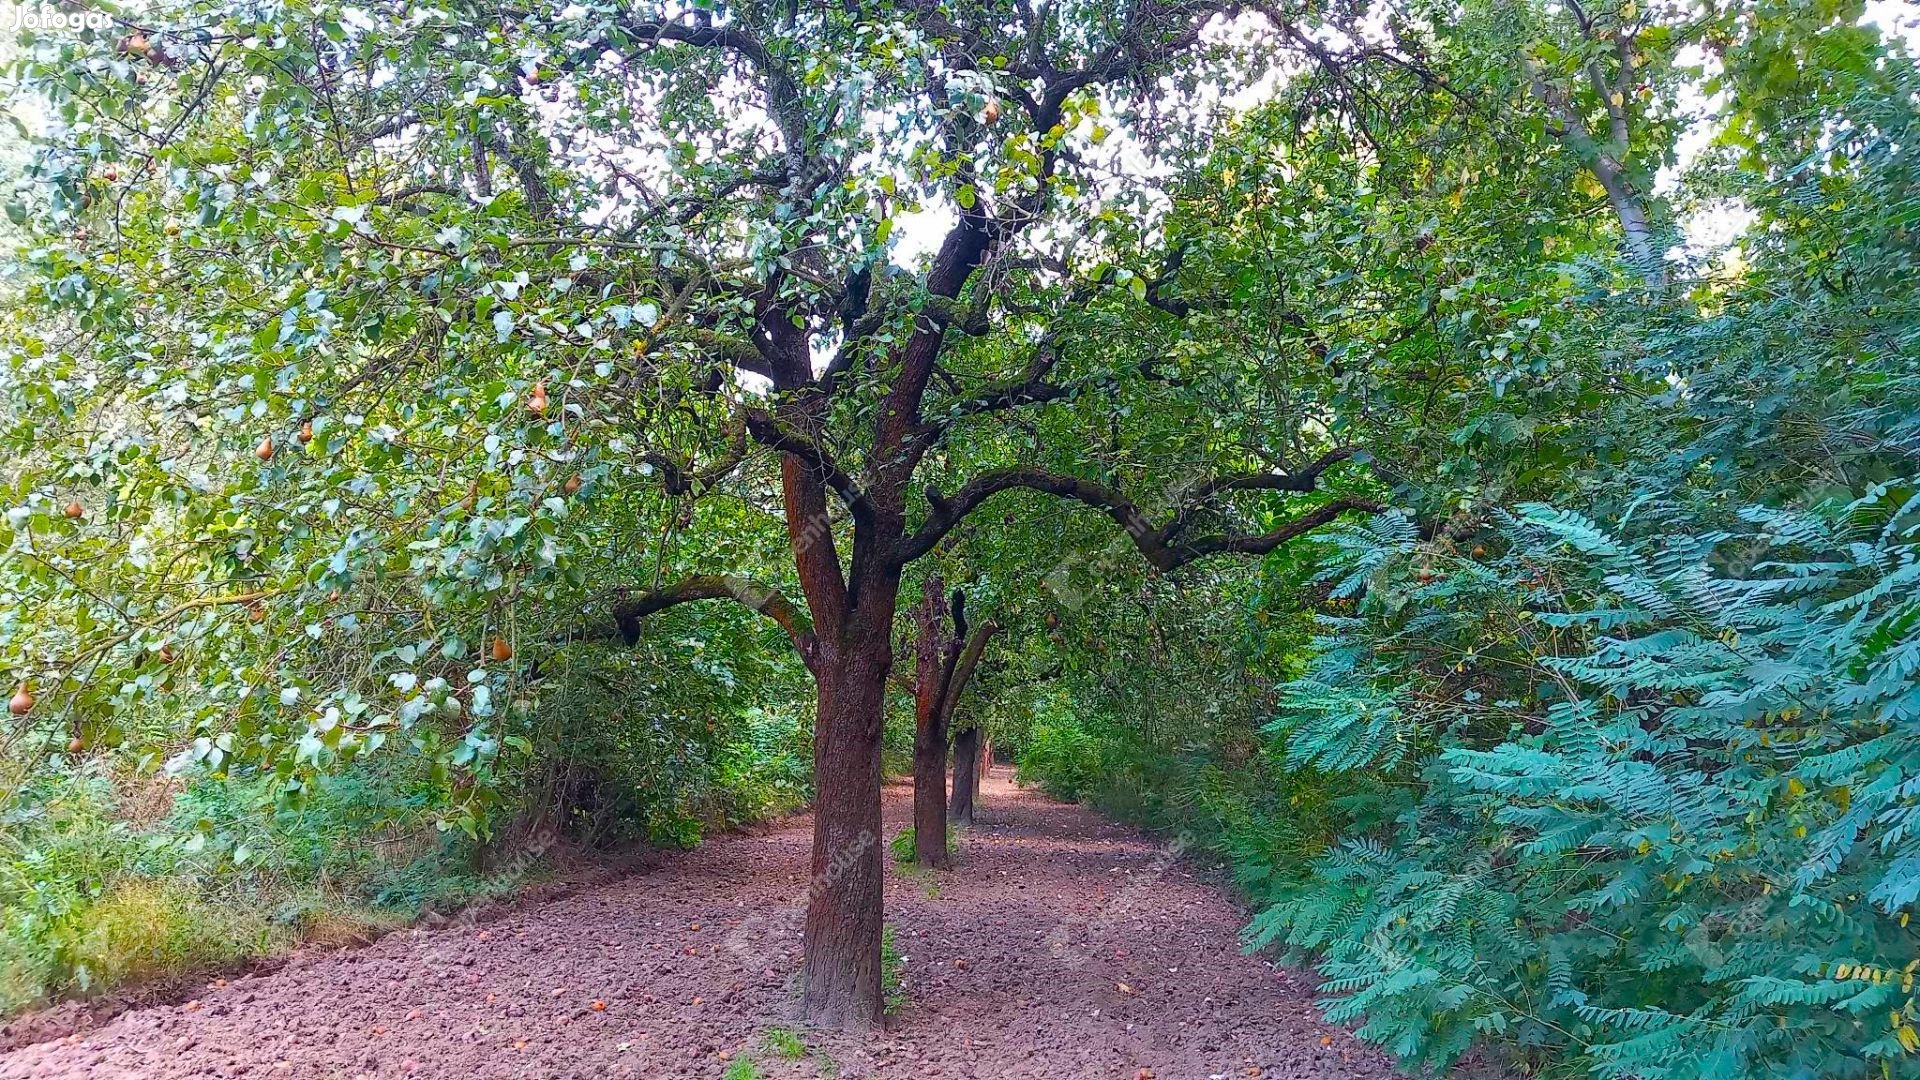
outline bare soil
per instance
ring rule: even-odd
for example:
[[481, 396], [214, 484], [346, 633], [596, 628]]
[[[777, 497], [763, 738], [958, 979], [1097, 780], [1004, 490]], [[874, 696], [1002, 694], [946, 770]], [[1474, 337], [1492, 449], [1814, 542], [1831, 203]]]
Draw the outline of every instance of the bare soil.
[[[900, 1002], [886, 1030], [866, 1036], [801, 1030], [790, 1022], [805, 897], [810, 821], [796, 817], [758, 834], [724, 837], [635, 874], [512, 911], [494, 922], [397, 932], [363, 948], [300, 954], [275, 971], [220, 981], [183, 1003], [132, 1010], [85, 1030], [0, 1055], [0, 1078], [296, 1077], [303, 1078], [723, 1078], [901, 1078], [1203, 1080], [1232, 1077], [1307, 1080], [1397, 1076], [1384, 1056], [1315, 1013], [1311, 977], [1241, 953], [1236, 935], [1243, 916], [1222, 892], [1150, 837], [1013, 785], [1002, 768], [990, 776], [953, 871], [921, 874], [889, 864], [886, 916], [904, 960]], [[911, 789], [887, 788], [888, 834], [910, 822]], [[797, 1035], [800, 1057], [781, 1053], [781, 1032]]]

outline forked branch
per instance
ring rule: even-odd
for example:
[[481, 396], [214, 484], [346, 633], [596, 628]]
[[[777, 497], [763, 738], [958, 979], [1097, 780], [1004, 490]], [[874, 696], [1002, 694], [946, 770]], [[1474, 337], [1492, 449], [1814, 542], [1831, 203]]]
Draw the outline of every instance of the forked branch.
[[1266, 532], [1254, 534], [1218, 534], [1189, 538], [1184, 535], [1197, 508], [1215, 493], [1231, 490], [1264, 490], [1313, 491], [1323, 470], [1353, 454], [1350, 450], [1330, 453], [1299, 473], [1256, 473], [1227, 478], [1206, 484], [1163, 525], [1155, 525], [1140, 508], [1118, 490], [1090, 480], [1032, 468], [1016, 467], [990, 471], [974, 478], [949, 497], [929, 488], [927, 495], [932, 509], [920, 528], [902, 540], [897, 558], [903, 564], [926, 554], [967, 515], [998, 493], [1022, 488], [1076, 501], [1103, 512], [1123, 529], [1149, 563], [1162, 571], [1172, 570], [1204, 556], [1227, 553], [1261, 555], [1330, 522], [1349, 510], [1379, 512], [1381, 504], [1358, 496], [1341, 496], [1285, 521]]

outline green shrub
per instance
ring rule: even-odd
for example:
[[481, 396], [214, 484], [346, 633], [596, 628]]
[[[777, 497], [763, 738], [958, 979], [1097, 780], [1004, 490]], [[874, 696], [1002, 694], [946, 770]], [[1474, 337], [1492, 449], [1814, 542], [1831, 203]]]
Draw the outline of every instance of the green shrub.
[[83, 955], [82, 942], [90, 935], [89, 911], [150, 854], [125, 824], [113, 819], [114, 793], [112, 783], [98, 771], [50, 767], [33, 772], [5, 805], [0, 832], [6, 843], [0, 863], [0, 955], [6, 959], [0, 1006], [11, 1012], [55, 992], [92, 990], [98, 980]]
[[226, 967], [244, 959], [265, 954], [285, 940], [268, 920], [247, 905], [216, 905], [201, 898], [189, 882], [126, 877], [88, 908], [73, 928], [73, 937], [65, 947], [80, 987], [108, 987], [129, 983], [173, 980], [194, 973]]
[[1094, 784], [1103, 774], [1099, 742], [1070, 704], [1057, 696], [1047, 700], [1033, 722], [1018, 756], [1017, 775], [1022, 782], [1036, 783], [1049, 794], [1064, 800], [1077, 801], [1089, 795]]
[[636, 695], [627, 705], [712, 704], [723, 711], [698, 717], [675, 712], [645, 720], [561, 725], [556, 709], [580, 706], [618, 717], [605, 692], [555, 690], [551, 708], [530, 719], [551, 757], [502, 783], [503, 794], [475, 834], [439, 827], [444, 809], [424, 759], [391, 753], [307, 778], [297, 789], [237, 764], [219, 773], [195, 766], [179, 777], [142, 773], [107, 753], [76, 763], [62, 758], [0, 761], [0, 1015], [68, 994], [97, 994], [122, 983], [174, 978], [301, 942], [359, 942], [430, 909], [443, 912], [505, 896], [548, 874], [546, 862], [518, 854], [537, 829], [554, 829], [575, 843], [692, 846], [703, 834], [802, 808], [811, 796], [811, 730], [806, 696], [747, 706], [728, 669], [702, 659], [696, 675], [673, 684], [672, 697]]
[[509, 829], [516, 816], [552, 828], [578, 847], [609, 850], [634, 843], [687, 849], [710, 833], [799, 809], [811, 799], [811, 689], [798, 662], [749, 640], [735, 641], [682, 611], [666, 615], [639, 647], [571, 657], [542, 694], [540, 706], [527, 720], [531, 756], [523, 772], [512, 779], [493, 825]]
[[299, 802], [277, 803], [271, 781], [245, 774], [185, 781], [139, 774], [104, 756], [79, 764], [45, 764], [27, 772], [4, 806], [0, 877], [0, 1012], [11, 1012], [62, 996], [98, 994], [124, 984], [171, 980], [223, 967], [303, 941], [340, 944], [365, 940], [428, 905], [447, 907], [519, 884], [539, 868], [520, 868], [509, 883], [466, 872], [475, 845], [462, 834], [437, 834], [408, 790], [413, 778], [395, 766], [321, 778]]
[[914, 718], [910, 708], [890, 708], [887, 713], [882, 733], [882, 775], [888, 777], [910, 776], [912, 772], [915, 734]]

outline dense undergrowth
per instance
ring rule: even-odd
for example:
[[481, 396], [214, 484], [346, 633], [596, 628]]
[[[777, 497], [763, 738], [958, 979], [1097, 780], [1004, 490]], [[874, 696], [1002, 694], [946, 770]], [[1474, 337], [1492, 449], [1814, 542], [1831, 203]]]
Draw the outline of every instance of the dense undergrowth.
[[[215, 781], [181, 784], [162, 777], [137, 778], [92, 762], [42, 772], [10, 802], [6, 820], [9, 848], [0, 867], [0, 896], [6, 919], [0, 930], [0, 1008], [9, 1012], [66, 993], [96, 993], [130, 982], [161, 981], [218, 968], [304, 940], [347, 940], [406, 916], [405, 903], [380, 904], [375, 896], [390, 885], [402, 886], [406, 858], [391, 866], [380, 853], [382, 845], [350, 839], [371, 836], [367, 825], [405, 822], [402, 797], [392, 779], [356, 777], [329, 785], [298, 815], [254, 811], [261, 786]], [[433, 857], [434, 888], [455, 896], [472, 883], [444, 878], [443, 858]], [[396, 829], [390, 839], [410, 842], [416, 856], [420, 840]]]
[[[435, 826], [435, 793], [424, 767], [401, 759], [323, 778], [296, 804], [277, 798], [272, 780], [237, 770], [229, 775], [155, 773], [108, 755], [67, 759], [20, 774], [0, 817], [0, 1015], [59, 999], [198, 977], [305, 943], [331, 946], [358, 942], [423, 915], [510, 897], [577, 860], [642, 846], [691, 847], [706, 834], [799, 809], [810, 796], [811, 774], [803, 705], [783, 710], [747, 705], [721, 723], [700, 719], [697, 736], [598, 726], [588, 731], [533, 724], [555, 743], [509, 787], [483, 835]], [[559, 707], [590, 708], [593, 704], [561, 696]]]

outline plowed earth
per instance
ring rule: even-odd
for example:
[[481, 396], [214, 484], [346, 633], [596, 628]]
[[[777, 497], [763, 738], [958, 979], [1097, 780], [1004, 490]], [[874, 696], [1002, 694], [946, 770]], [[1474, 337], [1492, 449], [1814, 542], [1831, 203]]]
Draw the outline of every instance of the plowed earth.
[[[127, 1012], [98, 1026], [0, 1055], [0, 1078], [647, 1078], [1046, 1078], [1337, 1080], [1396, 1076], [1384, 1057], [1315, 1013], [1311, 978], [1241, 952], [1236, 934], [1244, 919], [1227, 897], [1156, 840], [1014, 785], [999, 770], [985, 783], [978, 823], [963, 834], [955, 870], [921, 875], [889, 863], [886, 914], [905, 962], [901, 999], [886, 1030], [866, 1036], [802, 1030], [788, 1019], [799, 955], [811, 822], [797, 817], [757, 834], [724, 837], [635, 874], [513, 911], [497, 922], [398, 932], [362, 948], [301, 954], [275, 972], [211, 984], [194, 1000]], [[888, 835], [910, 822], [910, 789], [887, 789]]]

